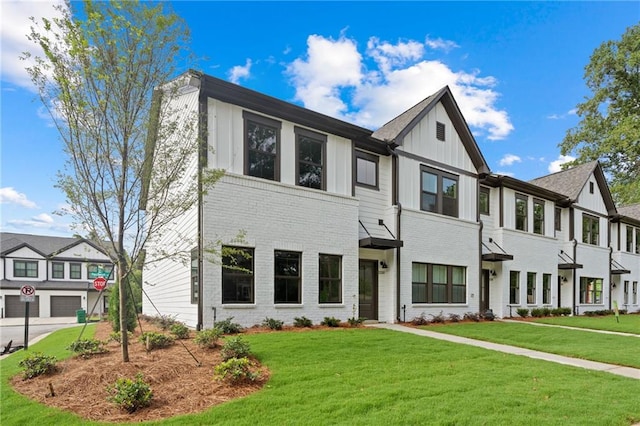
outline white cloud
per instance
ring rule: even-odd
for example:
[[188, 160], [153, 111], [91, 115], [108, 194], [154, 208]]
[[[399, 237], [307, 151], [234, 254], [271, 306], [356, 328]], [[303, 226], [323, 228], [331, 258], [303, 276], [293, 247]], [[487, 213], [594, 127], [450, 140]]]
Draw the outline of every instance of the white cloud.
[[575, 160], [575, 157], [562, 155], [559, 155], [558, 159], [555, 160], [550, 163], [548, 169], [549, 172], [552, 173], [558, 172], [562, 170], [561, 165], [562, 167], [562, 164], [570, 162]]
[[499, 165], [502, 166], [510, 166], [517, 162], [518, 163], [522, 162], [522, 160], [519, 156], [511, 154], [506, 154], [501, 160], [500, 158]]
[[576, 115], [577, 113], [577, 108], [576, 110], [575, 108], [570, 110], [563, 114], [551, 114], [546, 117], [547, 119], [556, 120], [560, 120], [564, 119], [568, 116]]
[[496, 171], [495, 174], [497, 175], [501, 175], [505, 176], [514, 177], [515, 175], [515, 173], [514, 172], [506, 171]]
[[434, 50], [442, 50], [448, 52], [453, 49], [460, 47], [455, 41], [445, 40], [441, 38], [433, 39], [426, 37], [425, 40], [425, 44], [430, 48]]
[[[497, 109], [495, 105], [500, 95], [493, 89], [498, 81], [492, 76], [481, 77], [478, 71], [455, 71], [439, 60], [424, 60], [426, 44], [411, 40], [399, 42], [395, 44], [372, 37], [368, 40], [365, 58], [359, 51], [356, 41], [343, 35], [337, 40], [316, 35], [308, 36], [306, 57], [296, 59], [288, 65], [287, 71], [296, 90], [296, 98], [307, 108], [370, 128], [375, 129], [446, 85], [450, 88], [468, 123], [477, 135], [484, 134], [490, 140], [504, 139], [514, 129], [506, 111]], [[365, 61], [374, 65], [372, 69], [366, 69]]]
[[252, 64], [251, 59], [247, 59], [244, 66], [234, 66], [229, 72], [229, 80], [235, 84], [239, 84], [240, 79], [245, 79], [250, 76], [250, 71]]
[[16, 204], [23, 207], [33, 209], [38, 207], [36, 203], [28, 199], [26, 195], [17, 191], [12, 187], [4, 187], [0, 189], [0, 203]]
[[35, 55], [42, 56], [42, 50], [26, 38], [30, 28], [33, 24], [29, 18], [34, 16], [39, 23], [42, 17], [53, 18], [61, 15], [53, 6], [65, 4], [62, 0], [49, 0], [47, 1], [0, 1], [0, 35], [2, 42], [2, 49], [0, 49], [1, 61], [1, 76], [2, 80], [33, 91], [35, 89], [25, 68], [34, 62], [19, 60], [24, 51], [28, 51]]

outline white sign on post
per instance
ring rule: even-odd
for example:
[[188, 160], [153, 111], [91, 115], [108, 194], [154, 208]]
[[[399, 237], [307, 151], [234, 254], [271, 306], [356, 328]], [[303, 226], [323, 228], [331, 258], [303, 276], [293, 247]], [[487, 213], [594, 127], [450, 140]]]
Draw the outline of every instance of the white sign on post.
[[23, 302], [35, 302], [36, 298], [35, 289], [35, 287], [30, 285], [23, 285], [20, 290], [20, 301]]

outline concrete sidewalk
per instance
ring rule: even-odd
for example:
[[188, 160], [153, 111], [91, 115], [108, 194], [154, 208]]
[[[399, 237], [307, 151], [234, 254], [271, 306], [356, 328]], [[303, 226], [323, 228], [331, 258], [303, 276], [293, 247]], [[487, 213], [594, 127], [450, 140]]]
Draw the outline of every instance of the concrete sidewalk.
[[[29, 317], [29, 325], [45, 325], [68, 324], [72, 324], [77, 323], [77, 317], [53, 317], [47, 318], [33, 317]], [[25, 318], [2, 318], [0, 321], [0, 327], [9, 326], [23, 326], [25, 322]]]
[[398, 324], [379, 323], [377, 324], [369, 324], [368, 326], [410, 333], [417, 335], [455, 343], [469, 345], [501, 352], [554, 362], [561, 364], [599, 371], [602, 371], [626, 377], [640, 380], [640, 369], [615, 365], [575, 358], [506, 345], [483, 341], [426, 330], [409, 327]]
[[568, 326], [561, 325], [540, 323], [528, 321], [523, 321], [508, 319], [500, 319], [495, 321], [511, 323], [526, 324], [534, 326], [551, 327], [562, 328], [571, 330], [584, 331], [604, 334], [608, 334], [640, 338], [640, 334], [636, 334], [623, 332], [619, 332], [607, 330], [590, 329]]

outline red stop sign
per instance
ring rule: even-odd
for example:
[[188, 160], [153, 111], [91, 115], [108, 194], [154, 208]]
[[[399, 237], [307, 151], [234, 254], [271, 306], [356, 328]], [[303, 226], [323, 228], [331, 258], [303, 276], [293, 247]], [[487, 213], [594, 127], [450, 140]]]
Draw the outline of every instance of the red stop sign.
[[95, 289], [99, 291], [101, 291], [105, 289], [107, 284], [107, 280], [103, 277], [99, 277], [95, 279], [94, 278], [93, 284]]

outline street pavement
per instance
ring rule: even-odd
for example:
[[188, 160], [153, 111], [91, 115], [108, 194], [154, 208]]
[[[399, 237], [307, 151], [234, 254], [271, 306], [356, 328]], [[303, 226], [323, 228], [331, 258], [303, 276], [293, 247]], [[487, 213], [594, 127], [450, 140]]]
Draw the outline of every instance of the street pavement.
[[[78, 326], [83, 325], [77, 323], [76, 317], [56, 317], [54, 318], [29, 318], [28, 325], [28, 339], [30, 345], [43, 338], [50, 333], [59, 329], [69, 327]], [[0, 351], [11, 341], [13, 347], [24, 345], [25, 322], [24, 318], [2, 318], [0, 321]]]

